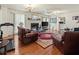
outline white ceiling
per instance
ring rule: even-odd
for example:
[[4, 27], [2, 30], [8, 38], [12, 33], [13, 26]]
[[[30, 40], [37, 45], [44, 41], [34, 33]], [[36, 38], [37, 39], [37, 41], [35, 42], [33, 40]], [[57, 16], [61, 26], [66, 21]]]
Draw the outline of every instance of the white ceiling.
[[[32, 7], [33, 7], [32, 11], [35, 12], [47, 14], [57, 13], [61, 13], [68, 12], [75, 11], [79, 10], [79, 4], [33, 4]], [[27, 9], [24, 9], [28, 7], [24, 5], [26, 4], [6, 4], [2, 6], [6, 6], [6, 7], [18, 10], [27, 11]]]

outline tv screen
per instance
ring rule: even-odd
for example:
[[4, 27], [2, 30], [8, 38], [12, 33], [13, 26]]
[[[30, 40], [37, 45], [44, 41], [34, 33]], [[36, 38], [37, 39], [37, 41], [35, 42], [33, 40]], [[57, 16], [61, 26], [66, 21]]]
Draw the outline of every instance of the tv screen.
[[42, 22], [42, 26], [48, 26], [48, 22]]

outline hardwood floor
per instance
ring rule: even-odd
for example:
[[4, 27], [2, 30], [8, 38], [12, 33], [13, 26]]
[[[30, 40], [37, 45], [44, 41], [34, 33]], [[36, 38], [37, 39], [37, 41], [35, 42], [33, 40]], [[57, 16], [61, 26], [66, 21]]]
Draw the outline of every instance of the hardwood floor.
[[23, 46], [23, 45], [19, 47], [19, 54], [22, 55], [61, 55], [61, 53], [56, 47], [52, 45], [46, 48], [45, 49], [38, 45], [39, 44], [33, 43], [32, 44], [26, 45]]
[[[45, 49], [40, 46], [36, 43], [35, 42], [33, 43], [26, 45], [19, 44], [19, 55], [61, 55], [62, 54], [56, 47], [52, 45], [46, 48]], [[15, 55], [15, 51], [13, 51], [8, 53], [6, 54], [8, 55]]]
[[[56, 47], [52, 45], [46, 48], [45, 49], [38, 45], [39, 44], [33, 43], [31, 44], [23, 46], [20, 46], [19, 49], [19, 55], [62, 55], [62, 54]], [[8, 52], [7, 55], [15, 55], [15, 51], [10, 51], [12, 52]]]
[[[19, 48], [19, 55], [62, 55], [62, 54], [56, 47], [52, 45], [46, 48], [45, 49], [38, 45], [39, 44], [34, 43], [27, 45], [25, 45], [23, 46], [22, 44]], [[10, 51], [12, 52], [8, 52], [7, 55], [15, 55], [15, 51]]]

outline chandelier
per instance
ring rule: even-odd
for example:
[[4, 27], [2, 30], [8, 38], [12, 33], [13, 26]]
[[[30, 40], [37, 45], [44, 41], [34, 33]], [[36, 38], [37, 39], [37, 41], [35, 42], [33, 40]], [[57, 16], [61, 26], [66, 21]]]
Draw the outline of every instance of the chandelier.
[[28, 19], [29, 20], [37, 20], [35, 19], [40, 20], [40, 18], [35, 14], [39, 14], [36, 12], [35, 11], [35, 6], [37, 5], [27, 4], [26, 6], [25, 4], [25, 9], [28, 13], [29, 14]]
[[27, 4], [25, 5], [24, 5], [26, 10], [28, 10], [28, 12], [32, 12], [33, 6], [32, 8], [32, 4]]
[[25, 10], [27, 10], [27, 11], [30, 15], [30, 17], [28, 17], [28, 20], [31, 20], [32, 18], [32, 9], [33, 9], [31, 4], [25, 4], [27, 5], [23, 5], [25, 6]]

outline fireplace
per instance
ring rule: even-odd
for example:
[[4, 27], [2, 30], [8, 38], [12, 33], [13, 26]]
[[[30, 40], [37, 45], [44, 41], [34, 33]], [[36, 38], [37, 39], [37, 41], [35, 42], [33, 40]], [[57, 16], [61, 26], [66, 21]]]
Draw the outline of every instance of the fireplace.
[[42, 29], [47, 30], [48, 30], [48, 22], [42, 22]]
[[37, 31], [39, 27], [39, 23], [31, 23], [31, 30]]

